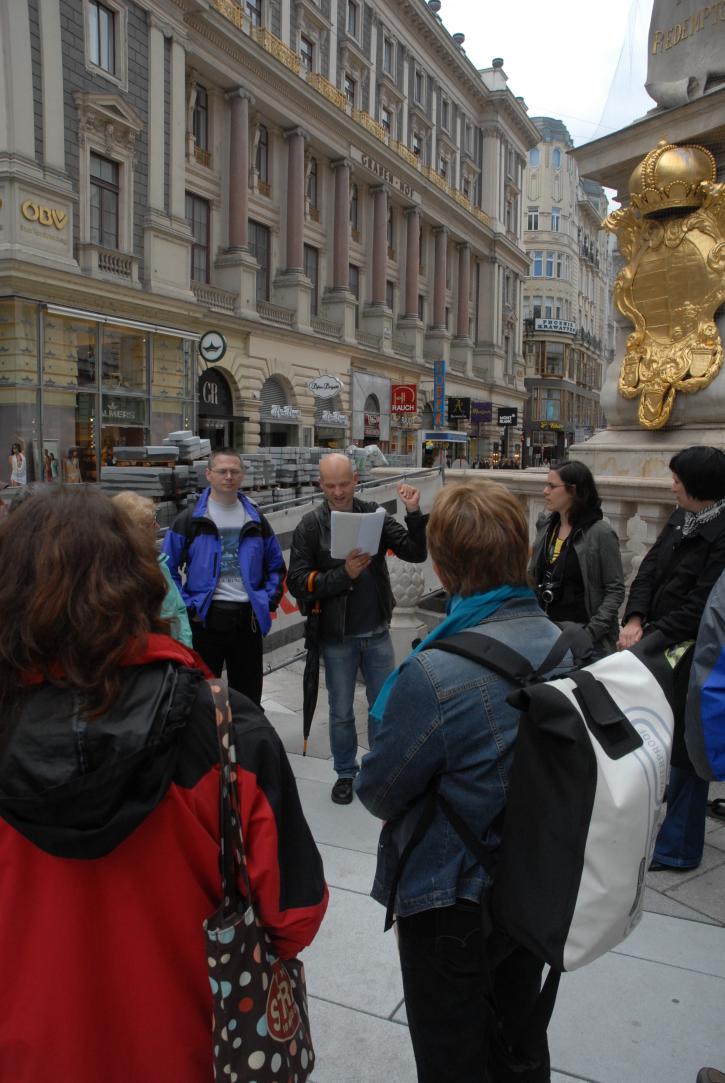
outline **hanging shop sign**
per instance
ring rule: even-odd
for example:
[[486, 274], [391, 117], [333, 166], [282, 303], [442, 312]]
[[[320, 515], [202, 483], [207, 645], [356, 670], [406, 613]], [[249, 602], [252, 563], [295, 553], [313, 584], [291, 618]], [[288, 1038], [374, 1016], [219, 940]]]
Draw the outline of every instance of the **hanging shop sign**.
[[449, 421], [460, 420], [468, 420], [470, 417], [471, 405], [471, 401], [470, 397], [450, 397], [448, 400], [448, 406], [447, 415]]
[[433, 394], [434, 398], [433, 407], [433, 421], [435, 429], [443, 429], [445, 421], [445, 408], [446, 404], [445, 395], [445, 359], [434, 361], [434, 383]]
[[270, 407], [270, 417], [276, 421], [298, 421], [300, 417], [300, 409], [286, 405], [279, 405], [275, 404]]
[[338, 411], [328, 410], [322, 410], [320, 417], [320, 424], [332, 427], [346, 427], [348, 422], [348, 416], [344, 413]]
[[213, 363], [222, 359], [226, 351], [227, 347], [226, 341], [223, 335], [217, 331], [211, 330], [204, 333], [199, 340], [199, 352], [202, 358], [209, 363]]
[[391, 414], [398, 415], [415, 414], [417, 411], [417, 384], [391, 384]]
[[497, 413], [497, 422], [499, 426], [516, 426], [518, 422], [518, 408], [506, 407], [499, 407]]
[[473, 424], [488, 424], [492, 423], [493, 415], [493, 405], [491, 402], [477, 401], [471, 401], [471, 408], [470, 419]]
[[343, 383], [336, 376], [328, 375], [321, 375], [308, 382], [307, 387], [315, 398], [323, 400], [335, 397], [343, 389]]
[[577, 331], [577, 326], [575, 322], [560, 319], [542, 318], [538, 318], [534, 320], [534, 331], [551, 331], [569, 334], [570, 335], [576, 335]]
[[364, 415], [364, 436], [371, 436], [380, 437], [380, 413], [366, 413]]

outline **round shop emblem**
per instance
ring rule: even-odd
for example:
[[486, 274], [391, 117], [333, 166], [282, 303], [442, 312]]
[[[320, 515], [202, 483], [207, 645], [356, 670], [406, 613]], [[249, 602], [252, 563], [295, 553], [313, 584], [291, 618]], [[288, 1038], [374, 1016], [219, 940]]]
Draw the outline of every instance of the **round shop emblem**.
[[201, 337], [199, 341], [199, 352], [203, 359], [210, 363], [216, 362], [222, 359], [226, 351], [227, 346], [226, 341], [223, 335], [216, 331], [207, 331]]

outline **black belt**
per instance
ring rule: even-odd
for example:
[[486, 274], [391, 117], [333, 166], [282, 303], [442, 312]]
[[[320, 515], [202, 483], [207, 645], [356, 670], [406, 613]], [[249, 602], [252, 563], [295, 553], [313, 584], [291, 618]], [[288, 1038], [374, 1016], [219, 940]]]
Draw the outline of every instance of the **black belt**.
[[212, 601], [211, 607], [230, 610], [235, 609], [240, 609], [252, 606], [249, 601], [244, 602], [228, 601]]

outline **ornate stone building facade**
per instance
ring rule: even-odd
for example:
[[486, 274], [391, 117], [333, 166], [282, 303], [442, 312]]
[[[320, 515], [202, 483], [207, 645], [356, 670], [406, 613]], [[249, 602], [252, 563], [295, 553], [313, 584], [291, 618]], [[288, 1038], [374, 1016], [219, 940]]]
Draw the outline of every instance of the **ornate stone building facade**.
[[552, 117], [532, 118], [540, 133], [540, 142], [529, 151], [525, 180], [525, 243], [530, 261], [530, 273], [524, 284], [524, 348], [526, 360], [526, 385], [529, 395], [525, 420], [526, 463], [533, 466], [560, 458], [572, 443], [588, 439], [603, 422], [599, 399], [604, 371], [613, 354], [614, 327], [611, 294], [613, 276], [612, 245], [609, 235], [600, 232], [600, 225], [608, 210], [607, 197], [600, 184], [580, 177], [575, 160], [567, 153], [574, 146], [564, 123]]
[[[249, 451], [268, 445], [344, 445], [373, 439], [391, 451], [412, 452], [417, 429], [432, 422], [433, 362], [446, 360], [448, 395], [491, 407], [455, 424], [472, 433], [474, 454], [491, 455], [501, 448], [497, 408], [524, 410], [522, 288], [528, 265], [522, 242], [522, 188], [527, 151], [539, 138], [522, 102], [509, 90], [501, 60], [479, 73], [437, 16], [436, 2], [366, 3], [361, 0], [28, 0], [0, 7], [0, 42], [4, 74], [0, 99], [0, 446], [20, 442], [27, 450], [31, 474], [43, 478], [49, 454], [57, 464], [78, 448], [84, 478], [94, 478], [115, 444], [156, 444], [171, 430], [190, 427]], [[205, 331], [215, 331], [226, 347], [204, 360], [196, 348]], [[400, 385], [414, 390], [414, 408], [399, 413], [394, 405]], [[506, 428], [508, 453], [519, 447], [521, 425]]]

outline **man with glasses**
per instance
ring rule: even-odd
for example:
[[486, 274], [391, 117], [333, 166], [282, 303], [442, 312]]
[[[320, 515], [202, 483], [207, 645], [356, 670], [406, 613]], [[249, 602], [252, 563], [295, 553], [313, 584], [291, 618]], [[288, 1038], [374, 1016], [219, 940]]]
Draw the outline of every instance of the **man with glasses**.
[[[237, 450], [226, 448], [210, 454], [206, 477], [209, 484], [194, 507], [187, 509], [178, 516], [164, 538], [163, 551], [167, 554], [169, 571], [181, 592], [189, 613], [194, 647], [215, 674], [220, 675], [225, 664], [229, 685], [259, 704], [262, 692], [262, 638], [271, 628], [271, 616], [281, 599], [286, 569], [280, 545], [268, 521], [253, 502], [240, 492], [244, 465]], [[181, 578], [181, 569], [185, 569], [185, 582]]]

